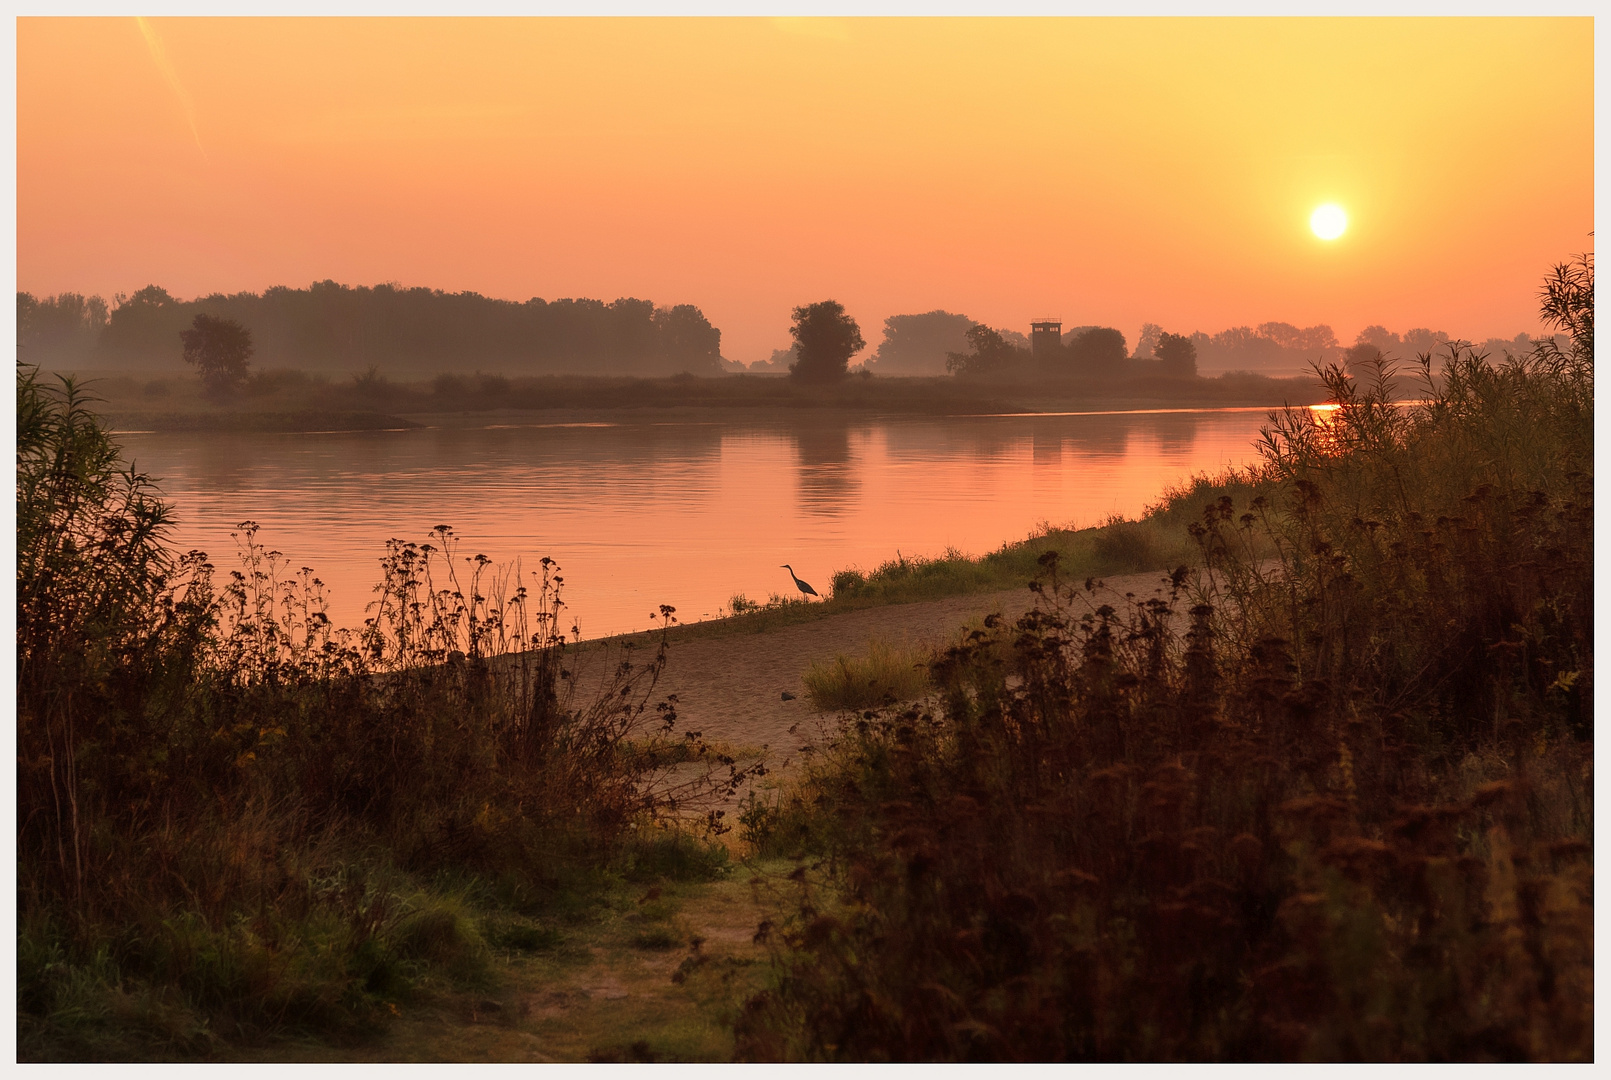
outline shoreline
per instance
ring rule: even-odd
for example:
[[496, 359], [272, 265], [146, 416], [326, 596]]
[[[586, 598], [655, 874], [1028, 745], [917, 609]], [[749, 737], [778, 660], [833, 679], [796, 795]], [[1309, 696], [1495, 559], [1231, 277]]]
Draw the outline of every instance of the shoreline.
[[1191, 403], [1141, 398], [1120, 398], [1078, 403], [1076, 408], [941, 410], [928, 411], [851, 407], [788, 405], [700, 405], [626, 406], [614, 408], [555, 408], [437, 411], [286, 410], [146, 413], [110, 409], [105, 417], [113, 434], [327, 434], [437, 430], [474, 430], [738, 424], [760, 426], [914, 420], [968, 420], [1127, 416], [1270, 411], [1315, 404], [1307, 401]]
[[195, 378], [177, 373], [150, 379], [138, 373], [84, 369], [74, 377], [117, 433], [308, 433], [478, 427], [666, 423], [812, 423], [892, 419], [1109, 415], [1271, 409], [1323, 402], [1325, 389], [1314, 377], [1274, 377], [1252, 373], [1173, 379], [1153, 376], [1109, 379], [1066, 379], [1040, 383], [961, 380], [955, 377], [850, 377], [832, 384], [800, 384], [787, 379], [740, 375], [719, 378], [532, 375], [511, 377], [489, 376], [444, 391], [442, 381], [392, 381], [380, 375], [365, 384], [297, 370], [260, 370], [243, 392], [223, 402], [207, 398]]
[[[813, 662], [830, 661], [836, 654], [861, 655], [873, 641], [924, 651], [957, 642], [971, 624], [994, 612], [1011, 622], [1045, 599], [1026, 587], [983, 590], [946, 597], [827, 612], [806, 620], [780, 624], [732, 627], [725, 632], [679, 635], [675, 626], [668, 633], [667, 665], [653, 697], [675, 699], [680, 731], [697, 731], [708, 740], [724, 744], [745, 756], [766, 753], [773, 776], [788, 773], [799, 758], [800, 745], [811, 742], [817, 727], [830, 731], [840, 713], [817, 711], [809, 705], [801, 676]], [[1129, 599], [1169, 590], [1167, 570], [1097, 576], [1095, 591], [1078, 594], [1093, 610], [1101, 602], [1122, 610]], [[660, 631], [577, 642], [581, 657], [621, 646], [654, 647]], [[585, 700], [592, 682], [585, 674], [576, 688]], [[693, 625], [699, 627], [751, 617], [741, 616]], [[593, 669], [592, 680], [606, 673]]]

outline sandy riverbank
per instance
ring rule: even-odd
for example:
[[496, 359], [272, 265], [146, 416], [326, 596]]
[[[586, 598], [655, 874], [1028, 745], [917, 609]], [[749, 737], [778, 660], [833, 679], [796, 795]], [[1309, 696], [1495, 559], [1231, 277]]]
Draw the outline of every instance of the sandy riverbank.
[[[996, 612], [1013, 620], [1031, 607], [1036, 595], [1024, 588], [1001, 592], [979, 593], [934, 601], [869, 608], [761, 632], [698, 636], [672, 641], [666, 670], [656, 696], [677, 695], [680, 731], [701, 731], [705, 738], [741, 747], [767, 747], [776, 772], [796, 757], [799, 746], [815, 736], [820, 716], [806, 703], [801, 675], [813, 661], [831, 659], [836, 653], [863, 654], [870, 639], [911, 646], [942, 647], [958, 639], [965, 624]], [[1166, 574], [1152, 572], [1108, 578], [1093, 603], [1121, 604], [1127, 592], [1142, 598], [1167, 585]], [[783, 693], [795, 695], [793, 700], [783, 700]]]

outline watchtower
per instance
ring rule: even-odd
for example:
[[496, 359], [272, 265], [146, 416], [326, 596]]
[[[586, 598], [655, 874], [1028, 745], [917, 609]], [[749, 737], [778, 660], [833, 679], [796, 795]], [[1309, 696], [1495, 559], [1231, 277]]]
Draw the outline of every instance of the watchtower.
[[1033, 358], [1037, 360], [1049, 360], [1057, 357], [1061, 350], [1061, 321], [1053, 319], [1043, 319], [1032, 322], [1031, 351]]

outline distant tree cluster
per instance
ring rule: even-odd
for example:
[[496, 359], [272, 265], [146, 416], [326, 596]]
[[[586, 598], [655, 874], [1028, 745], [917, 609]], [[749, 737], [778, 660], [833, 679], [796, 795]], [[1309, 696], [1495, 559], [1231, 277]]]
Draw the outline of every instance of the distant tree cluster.
[[1195, 345], [1190, 337], [1164, 332], [1160, 332], [1155, 350], [1155, 357], [1161, 374], [1177, 377], [1194, 377], [1197, 373], [1197, 354]]
[[352, 287], [325, 280], [302, 290], [276, 286], [261, 293], [217, 294], [185, 302], [153, 284], [109, 306], [99, 298], [65, 294], [40, 300], [27, 293], [18, 293], [19, 341], [31, 361], [108, 367], [169, 365], [178, 358], [180, 331], [190, 328], [197, 315], [231, 320], [251, 330], [262, 363], [285, 367], [361, 369], [371, 366], [420, 370], [482, 367], [523, 373], [720, 374], [720, 333], [696, 306], [658, 307], [648, 300], [532, 299], [523, 303], [489, 298], [476, 294], [394, 286]]
[[774, 349], [767, 360], [753, 362], [744, 369], [749, 373], [787, 375], [798, 360], [797, 348], [792, 344], [787, 349]]
[[1068, 374], [1089, 376], [1108, 372], [1123, 368], [1128, 357], [1127, 341], [1121, 331], [1108, 327], [1092, 326], [1079, 328], [1064, 335], [1063, 346], [1065, 356], [1062, 366]]
[[1343, 351], [1331, 327], [1323, 324], [1302, 328], [1283, 322], [1265, 322], [1256, 327], [1246, 326], [1232, 327], [1211, 336], [1200, 331], [1188, 335], [1195, 348], [1198, 362], [1207, 369], [1218, 371], [1242, 370], [1280, 375], [1294, 374], [1307, 370], [1315, 360], [1330, 363], [1341, 360]]
[[32, 364], [60, 358], [76, 362], [92, 354], [108, 322], [109, 308], [100, 296], [87, 297], [71, 292], [38, 299], [26, 292], [19, 292], [17, 300], [17, 343], [22, 352], [21, 361]]
[[866, 363], [867, 369], [878, 375], [899, 375], [920, 376], [945, 374], [948, 354], [967, 352], [971, 347], [968, 335], [975, 322], [966, 316], [937, 309], [926, 313], [889, 316], [884, 323], [883, 338], [874, 354]]
[[[1201, 366], [1211, 372], [1243, 370], [1282, 376], [1307, 372], [1315, 362], [1340, 363], [1353, 368], [1380, 355], [1401, 361], [1413, 360], [1419, 354], [1436, 351], [1455, 337], [1441, 330], [1413, 328], [1399, 335], [1380, 325], [1367, 326], [1357, 334], [1352, 344], [1344, 347], [1330, 326], [1317, 325], [1301, 329], [1286, 322], [1265, 322], [1256, 327], [1246, 326], [1233, 327], [1213, 335], [1200, 332], [1189, 334]], [[1529, 353], [1536, 342], [1524, 332], [1513, 338], [1492, 338], [1476, 344], [1477, 350], [1498, 358], [1507, 354], [1519, 356]]]
[[966, 331], [965, 338], [971, 350], [966, 353], [952, 352], [947, 354], [947, 372], [968, 377], [986, 377], [1020, 373], [1026, 370], [1030, 363], [1029, 350], [1012, 344], [1000, 332], [982, 324], [975, 324]]
[[[1379, 325], [1372, 325], [1361, 330], [1350, 347], [1343, 351], [1342, 362], [1350, 370], [1359, 369], [1380, 357], [1399, 362], [1410, 361], [1423, 354], [1435, 354], [1456, 337], [1441, 330], [1413, 328], [1401, 334], [1392, 332]], [[1518, 357], [1530, 355], [1538, 345], [1561, 347], [1571, 339], [1563, 333], [1552, 338], [1535, 338], [1523, 332], [1512, 338], [1490, 338], [1474, 345], [1476, 351], [1498, 360], [1508, 356]]]
[[1038, 345], [1033, 350], [1022, 336], [976, 324], [965, 333], [971, 351], [947, 353], [947, 370], [962, 377], [990, 377], [1032, 382], [1072, 378], [1108, 378], [1132, 373], [1126, 341], [1123, 333], [1110, 327], [1080, 326], [1050, 342], [1050, 348]]

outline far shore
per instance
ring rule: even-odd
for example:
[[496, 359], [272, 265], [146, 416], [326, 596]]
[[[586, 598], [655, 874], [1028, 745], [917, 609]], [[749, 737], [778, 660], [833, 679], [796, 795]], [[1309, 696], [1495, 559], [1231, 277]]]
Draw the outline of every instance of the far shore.
[[1324, 401], [1324, 391], [1315, 379], [1237, 375], [1190, 379], [1138, 379], [1034, 385], [960, 381], [953, 378], [849, 378], [833, 385], [799, 385], [784, 379], [747, 376], [701, 379], [684, 376], [657, 378], [554, 376], [511, 378], [488, 376], [471, 388], [441, 392], [429, 382], [337, 381], [296, 371], [270, 370], [229, 401], [208, 400], [189, 373], [80, 372], [77, 377], [116, 431], [127, 433], [300, 433], [583, 424], [689, 423], [790, 423], [844, 418], [993, 416], [1185, 411], [1310, 405]]

